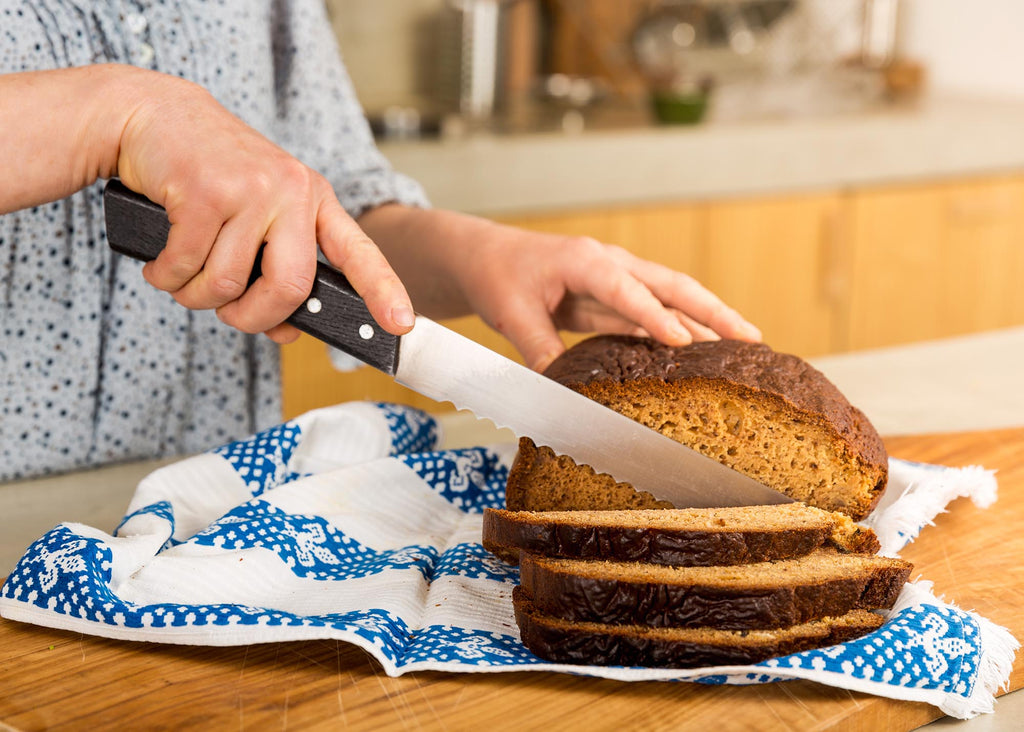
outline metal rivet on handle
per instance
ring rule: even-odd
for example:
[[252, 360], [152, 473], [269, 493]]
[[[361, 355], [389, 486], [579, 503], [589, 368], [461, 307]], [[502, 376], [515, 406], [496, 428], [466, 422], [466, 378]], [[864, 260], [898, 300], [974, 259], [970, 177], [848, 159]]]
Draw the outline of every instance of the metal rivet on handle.
[[316, 314], [320, 312], [322, 308], [322, 303], [318, 298], [312, 297], [307, 300], [306, 305], [307, 310], [311, 313]]
[[367, 340], [371, 339], [374, 335], [374, 331], [373, 327], [369, 324], [364, 323], [360, 326], [359, 330], [359, 334], [362, 339]]

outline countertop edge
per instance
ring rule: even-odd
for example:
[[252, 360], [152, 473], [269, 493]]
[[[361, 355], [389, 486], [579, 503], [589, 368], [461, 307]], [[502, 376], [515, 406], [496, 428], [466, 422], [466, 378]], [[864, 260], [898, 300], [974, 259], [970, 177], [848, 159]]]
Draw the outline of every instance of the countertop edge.
[[379, 147], [395, 168], [421, 182], [435, 206], [491, 215], [510, 215], [617, 204], [621, 205], [805, 192], [960, 177], [1004, 174], [1024, 171], [1024, 101], [943, 97], [931, 100], [914, 109], [896, 109], [844, 116], [767, 120], [745, 123], [717, 123], [693, 127], [657, 127], [587, 132], [576, 135], [545, 133], [513, 135], [484, 134], [456, 140], [382, 143]]

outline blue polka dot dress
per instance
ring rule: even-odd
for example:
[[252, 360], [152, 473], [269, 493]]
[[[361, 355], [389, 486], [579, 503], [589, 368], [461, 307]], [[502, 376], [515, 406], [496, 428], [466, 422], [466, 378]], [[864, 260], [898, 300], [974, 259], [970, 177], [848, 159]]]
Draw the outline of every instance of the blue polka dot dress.
[[[60, 201], [0, 217], [0, 481], [29, 477], [107, 463], [202, 451], [280, 421], [279, 361], [276, 346], [265, 337], [244, 335], [220, 323], [212, 311], [189, 311], [141, 279], [141, 264], [110, 252], [104, 236], [101, 182]], [[417, 184], [393, 172], [376, 148], [340, 59], [321, 0], [0, 0], [0, 73], [121, 62], [178, 75], [204, 85], [228, 109], [327, 177], [352, 216], [386, 202], [427, 205]]]

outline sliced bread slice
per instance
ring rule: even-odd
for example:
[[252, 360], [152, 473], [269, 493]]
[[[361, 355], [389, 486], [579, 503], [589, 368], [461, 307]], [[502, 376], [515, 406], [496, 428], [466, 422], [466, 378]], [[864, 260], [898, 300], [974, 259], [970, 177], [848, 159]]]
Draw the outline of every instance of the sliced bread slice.
[[570, 621], [662, 627], [714, 627], [720, 629], [761, 629], [786, 627], [829, 616], [841, 616], [854, 609], [891, 608], [913, 567], [903, 560], [862, 554], [844, 554], [823, 548], [797, 558], [731, 566], [673, 567], [649, 564], [550, 558], [524, 552], [521, 556], [520, 583], [540, 612]]
[[879, 547], [877, 538], [870, 529], [859, 527], [844, 515], [825, 511], [797, 503], [783, 505], [715, 508], [532, 512], [485, 509], [483, 521], [483, 545], [490, 551], [516, 564], [521, 550], [552, 557], [595, 558], [623, 561], [642, 561], [665, 565], [686, 566], [730, 565], [773, 560], [805, 555], [824, 545], [851, 552], [876, 552]]
[[829, 617], [776, 630], [726, 630], [711, 628], [662, 628], [569, 621], [541, 613], [520, 586], [512, 591], [516, 619], [524, 645], [536, 655], [551, 662], [594, 665], [617, 665], [686, 668], [721, 665], [755, 663], [769, 658], [840, 643], [876, 630], [884, 621], [880, 615], [864, 610], [855, 610], [838, 617]]

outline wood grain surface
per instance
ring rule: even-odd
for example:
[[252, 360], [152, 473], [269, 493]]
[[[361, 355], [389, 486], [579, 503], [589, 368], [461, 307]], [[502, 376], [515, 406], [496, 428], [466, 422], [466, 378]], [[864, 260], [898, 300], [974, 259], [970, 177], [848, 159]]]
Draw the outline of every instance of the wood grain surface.
[[[920, 703], [900, 702], [803, 682], [737, 687], [652, 682], [628, 683], [541, 672], [481, 674], [414, 673], [390, 679], [370, 657], [357, 648], [335, 641], [283, 643], [234, 648], [177, 647], [107, 640], [0, 620], [0, 729], [28, 730], [167, 729], [441, 729], [445, 730], [560, 729], [843, 730], [910, 730], [942, 715], [936, 708]], [[1010, 629], [1019, 638], [1024, 638], [1024, 569], [1018, 559], [1024, 547], [1024, 431], [1014, 430], [895, 438], [886, 441], [893, 456], [954, 466], [977, 464], [999, 469], [1000, 498], [994, 507], [981, 511], [965, 500], [957, 501], [903, 553], [922, 576], [933, 581], [937, 593]], [[1024, 684], [1024, 661], [1018, 653], [1011, 681], [1012, 690]]]

